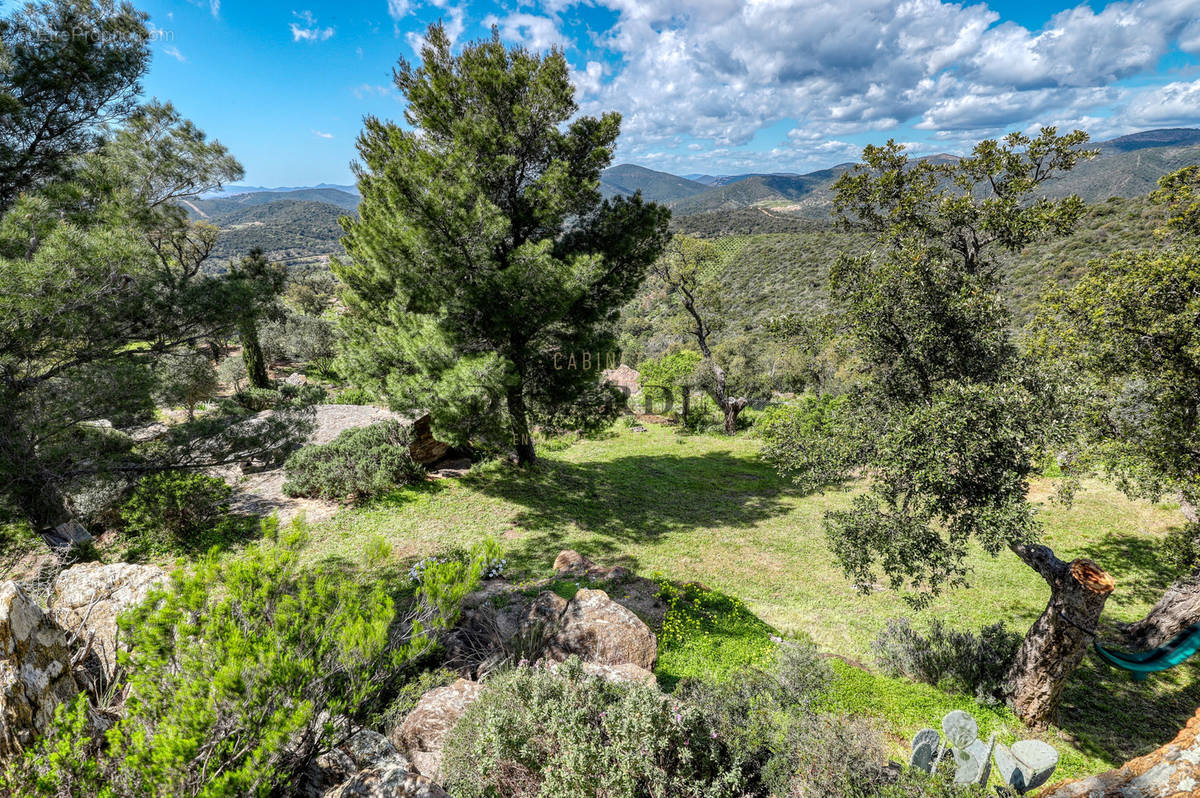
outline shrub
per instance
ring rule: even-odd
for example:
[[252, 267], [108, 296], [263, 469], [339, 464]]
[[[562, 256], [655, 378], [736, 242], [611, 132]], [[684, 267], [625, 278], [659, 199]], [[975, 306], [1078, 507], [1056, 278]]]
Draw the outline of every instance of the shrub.
[[1195, 572], [1200, 563], [1200, 523], [1188, 523], [1170, 531], [1162, 544], [1162, 561], [1170, 574], [1179, 577]]
[[766, 669], [746, 668], [721, 681], [686, 680], [670, 698], [643, 684], [613, 683], [585, 675], [575, 659], [555, 669], [522, 667], [497, 674], [446, 740], [443, 768], [447, 788], [458, 797], [601, 796], [608, 798], [765, 795], [822, 798], [875, 795], [888, 784], [880, 738], [868, 724], [814, 711], [830, 683], [831, 673], [809, 641], [780, 644]]
[[822, 396], [805, 396], [796, 403], [770, 407], [758, 418], [755, 428], [764, 442], [762, 456], [788, 475], [805, 490], [814, 491], [842, 483], [860, 459], [860, 448], [847, 425], [847, 405], [845, 397]]
[[296, 524], [285, 535], [275, 533], [237, 557], [220, 559], [210, 554], [188, 572], [176, 571], [169, 589], [152, 592], [145, 603], [119, 619], [131, 650], [118, 655], [126, 674], [124, 715], [101, 737], [91, 735], [84, 701], [62, 708], [48, 734], [0, 782], [0, 794], [103, 795], [111, 798], [291, 794], [308, 762], [344, 741], [348, 725], [332, 721], [337, 715], [357, 719], [382, 711], [409, 666], [433, 648], [435, 635], [455, 622], [461, 596], [478, 582], [480, 563], [430, 569], [415, 592], [393, 595], [384, 580], [358, 581], [337, 570], [300, 561], [303, 528]]
[[198, 351], [188, 350], [164, 356], [158, 365], [158, 387], [156, 393], [157, 400], [169, 406], [182, 406], [186, 408], [189, 420], [193, 419], [197, 405], [214, 397], [218, 389], [218, 373], [207, 356]]
[[229, 515], [232, 488], [221, 479], [198, 473], [171, 471], [148, 475], [139, 482], [119, 512], [126, 534], [142, 549], [159, 552], [187, 549], [204, 549], [244, 530], [249, 521], [245, 517]]
[[446, 741], [442, 769], [447, 790], [460, 798], [509, 797], [569, 798], [635, 796], [742, 796], [744, 777], [735, 764], [731, 767], [717, 732], [696, 706], [666, 698], [654, 688], [638, 684], [618, 684], [585, 674], [578, 660], [573, 659], [553, 670], [537, 667], [520, 667], [498, 674], [466, 712]]
[[1005, 676], [1014, 659], [1021, 640], [1021, 635], [1008, 631], [1001, 622], [984, 627], [978, 632], [949, 630], [936, 618], [931, 621], [928, 633], [924, 634], [913, 628], [907, 618], [892, 618], [873, 644], [877, 662], [884, 671], [894, 676], [902, 676], [924, 683], [974, 695], [980, 702], [994, 704], [1002, 700], [1002, 687]]
[[362, 501], [424, 478], [424, 470], [411, 456], [409, 449], [411, 434], [409, 426], [395, 419], [364, 427], [346, 430], [330, 443], [303, 447], [288, 458], [285, 464], [287, 479], [282, 488], [288, 496], [306, 496], [331, 500]]
[[681, 700], [699, 709], [713, 724], [720, 739], [725, 740], [730, 762], [738, 762], [748, 775], [749, 794], [817, 798], [872, 794], [887, 781], [882, 766], [885, 756], [879, 735], [866, 721], [816, 711], [829, 692], [833, 673], [810, 640], [802, 639], [778, 643], [766, 668], [745, 668], [720, 681], [685, 679], [678, 692]]

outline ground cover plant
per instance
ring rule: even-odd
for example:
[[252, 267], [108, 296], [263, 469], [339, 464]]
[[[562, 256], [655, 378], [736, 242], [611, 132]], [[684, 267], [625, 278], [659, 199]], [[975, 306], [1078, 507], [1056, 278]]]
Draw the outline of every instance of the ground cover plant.
[[[731, 650], [756, 651], [772, 634], [808, 633], [823, 650], [876, 669], [870, 646], [891, 617], [913, 613], [901, 599], [884, 591], [860, 597], [831, 561], [821, 527], [823, 510], [847, 503], [855, 490], [818, 497], [802, 492], [757, 457], [762, 443], [750, 435], [679, 435], [671, 426], [647, 424], [641, 433], [616, 425], [613, 434], [546, 453], [541, 467], [525, 474], [500, 463], [486, 464], [460, 480], [426, 483], [396, 491], [316, 526], [307, 557], [352, 559], [363, 540], [380, 536], [398, 557], [420, 557], [494, 535], [505, 545], [509, 574], [544, 576], [559, 549], [574, 548], [601, 563], [623, 565], [679, 583], [696, 582], [740, 601], [764, 626], [750, 621], [730, 627], [741, 641]], [[1054, 479], [1035, 479], [1030, 494], [1050, 545], [1063, 556], [1087, 556], [1107, 565], [1119, 585], [1106, 607], [1106, 623], [1140, 618], [1169, 581], [1156, 558], [1160, 544], [1180, 522], [1177, 505], [1132, 501], [1108, 484], [1086, 480], [1070, 507], [1054, 502]], [[1200, 703], [1200, 667], [1190, 662], [1140, 685], [1087, 657], [1066, 689], [1059, 725], [1075, 742], [1059, 741], [1064, 771], [1093, 772], [1152, 749], [1173, 736]], [[1022, 632], [1044, 608], [1047, 590], [1035, 573], [1011, 568], [975, 549], [968, 554], [969, 587], [937, 597], [915, 618], [954, 618], [954, 629], [970, 630], [1003, 621], [1012, 632]], [[954, 697], [929, 686], [851, 668], [845, 703], [866, 714], [885, 714], [885, 727], [901, 738], [910, 735], [952, 709], [968, 707], [978, 718], [1001, 717], [1004, 711], [981, 706], [970, 696]], [[688, 654], [711, 648], [702, 638], [661, 652], [660, 676], [664, 681], [730, 665]]]

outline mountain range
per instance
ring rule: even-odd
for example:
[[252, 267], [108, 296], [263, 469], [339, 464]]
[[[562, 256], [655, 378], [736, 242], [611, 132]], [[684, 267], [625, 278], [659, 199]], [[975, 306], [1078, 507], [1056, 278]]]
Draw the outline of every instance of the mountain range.
[[[699, 173], [682, 176], [625, 163], [603, 170], [600, 189], [604, 197], [628, 196], [640, 191], [645, 199], [669, 206], [675, 217], [700, 217], [688, 227], [720, 234], [794, 230], [828, 222], [832, 203], [832, 187], [838, 176], [854, 166], [850, 162], [807, 173], [752, 173], [717, 176]], [[310, 187], [283, 187], [227, 186], [223, 191], [186, 203], [190, 215], [217, 225], [224, 231], [214, 257], [228, 259], [258, 245], [274, 258], [287, 260], [341, 253], [339, 216], [355, 210], [360, 199], [354, 186], [323, 184]], [[1143, 197], [1155, 188], [1159, 177], [1186, 165], [1200, 163], [1200, 129], [1174, 128], [1145, 131], [1094, 144], [1100, 156], [1045, 184], [1045, 192], [1053, 198], [1075, 193], [1091, 204], [1113, 197]], [[953, 160], [953, 155], [932, 155], [928, 159]]]

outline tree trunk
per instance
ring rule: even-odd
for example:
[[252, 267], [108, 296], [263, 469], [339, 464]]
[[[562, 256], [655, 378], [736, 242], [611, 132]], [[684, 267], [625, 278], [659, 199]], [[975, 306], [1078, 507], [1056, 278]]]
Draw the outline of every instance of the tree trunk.
[[[1144, 618], [1131, 624], [1120, 625], [1125, 644], [1132, 650], [1144, 650], [1160, 646], [1188, 627], [1200, 620], [1200, 570], [1173, 583]], [[1194, 524], [1200, 522], [1193, 496], [1188, 496], [1181, 492], [1179, 499], [1181, 511], [1188, 524]]]
[[242, 355], [249, 383], [254, 388], [265, 389], [271, 387], [254, 319], [244, 319], [239, 325], [239, 334], [243, 347]]
[[682, 394], [682, 415], [681, 420], [683, 424], [687, 424], [690, 411], [690, 387], [685, 386], [681, 388]]
[[507, 394], [507, 405], [510, 417], [518, 465], [523, 466], [531, 465], [537, 460], [528, 422], [528, 416], [523, 393], [522, 382], [509, 388]]
[[1131, 624], [1119, 625], [1126, 645], [1133, 650], [1144, 650], [1160, 646], [1188, 627], [1200, 620], [1200, 574], [1194, 573], [1170, 585], [1165, 593], [1144, 618]]
[[1050, 586], [1051, 594], [1047, 607], [1028, 632], [1006, 677], [1005, 690], [1010, 705], [1022, 720], [1034, 727], [1042, 727], [1056, 720], [1060, 698], [1068, 678], [1081, 661], [1093, 638], [1104, 604], [1115, 586], [1114, 579], [1090, 560], [1078, 559], [1068, 564], [1060, 560], [1047, 546], [1016, 544], [1010, 548], [1028, 565], [1039, 573]]
[[728, 434], [734, 434], [736, 431], [736, 426], [737, 418], [741, 411], [748, 405], [748, 401], [744, 398], [731, 399], [727, 398], [722, 404], [722, 408], [724, 417], [724, 431]]

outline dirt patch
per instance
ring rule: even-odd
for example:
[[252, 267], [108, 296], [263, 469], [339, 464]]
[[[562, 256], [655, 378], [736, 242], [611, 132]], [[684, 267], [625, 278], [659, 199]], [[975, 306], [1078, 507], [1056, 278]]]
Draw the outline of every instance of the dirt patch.
[[[234, 489], [232, 507], [235, 511], [260, 516], [276, 513], [283, 524], [302, 513], [309, 522], [319, 522], [329, 519], [341, 507], [338, 503], [321, 500], [289, 497], [283, 494], [282, 487], [286, 477], [282, 467], [245, 474], [238, 465], [214, 470], [215, 474], [226, 480]], [[329, 443], [345, 430], [366, 426], [389, 419], [407, 419], [404, 415], [372, 406], [328, 404], [315, 406], [316, 415], [314, 431], [306, 441], [307, 445]]]

